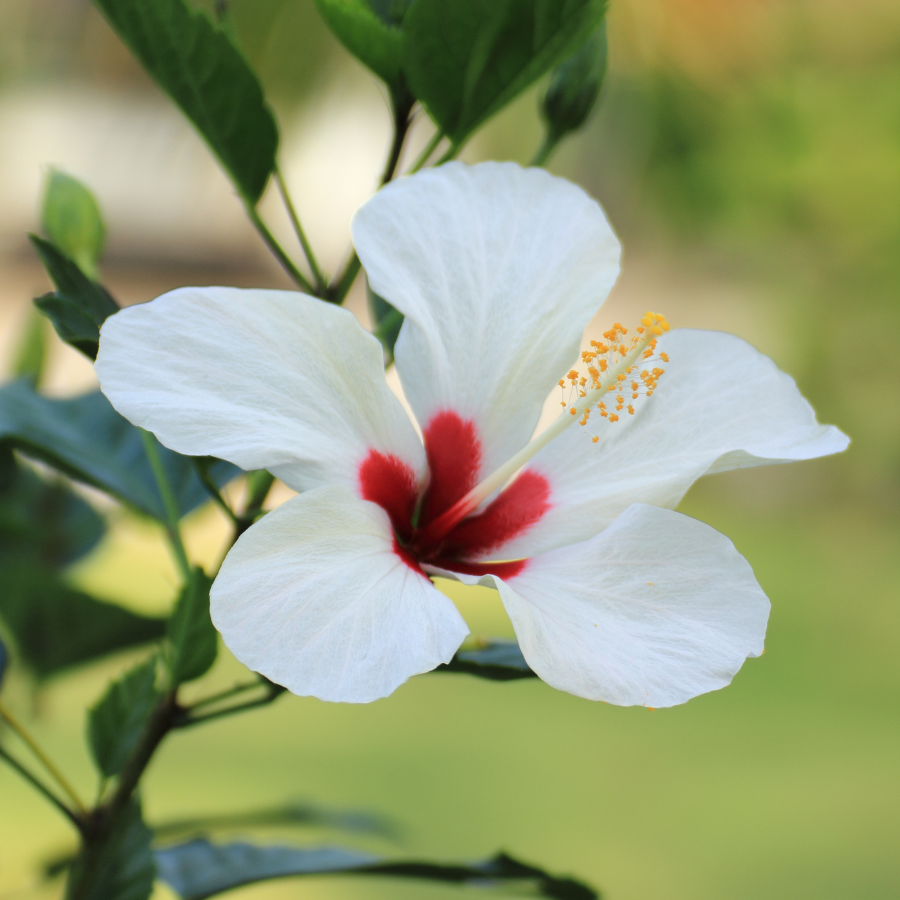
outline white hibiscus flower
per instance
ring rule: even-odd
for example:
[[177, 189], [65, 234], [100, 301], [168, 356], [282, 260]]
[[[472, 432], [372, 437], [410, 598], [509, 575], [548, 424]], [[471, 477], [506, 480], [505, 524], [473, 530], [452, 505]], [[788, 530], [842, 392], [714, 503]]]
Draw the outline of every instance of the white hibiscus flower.
[[[543, 402], [577, 357], [582, 332], [610, 290], [619, 272], [619, 244], [597, 203], [576, 186], [539, 170], [492, 162], [470, 167], [454, 163], [391, 183], [363, 206], [353, 220], [354, 240], [372, 287], [406, 316], [395, 350], [397, 370], [423, 438], [384, 381], [381, 346], [347, 311], [295, 292], [186, 287], [114, 315], [103, 326], [96, 368], [103, 390], [118, 411], [180, 453], [221, 457], [247, 469], [266, 468], [300, 494], [253, 525], [230, 550], [212, 589], [211, 614], [227, 645], [241, 662], [294, 692], [333, 701], [366, 702], [388, 695], [411, 676], [450, 660], [469, 630], [453, 604], [427, 577], [437, 573], [498, 589], [527, 661], [544, 681], [566, 692], [623, 705], [669, 706], [728, 684], [746, 657], [762, 653], [769, 604], [749, 566], [723, 535], [672, 510], [696, 478], [709, 472], [811, 458], [844, 450], [848, 441], [836, 428], [821, 426], [791, 379], [745, 342], [723, 333], [667, 329], [662, 317], [652, 316], [627, 340], [619, 333], [584, 361], [593, 371], [564, 382], [571, 397], [558, 422], [530, 443]], [[643, 367], [645, 355], [666, 360], [664, 377]]]

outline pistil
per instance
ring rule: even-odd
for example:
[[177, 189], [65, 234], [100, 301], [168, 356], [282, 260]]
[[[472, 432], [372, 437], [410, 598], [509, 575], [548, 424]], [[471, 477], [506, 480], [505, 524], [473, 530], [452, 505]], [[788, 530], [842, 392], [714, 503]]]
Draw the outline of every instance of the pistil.
[[[621, 391], [639, 360], [652, 358], [657, 338], [670, 328], [664, 316], [649, 311], [642, 318], [635, 335], [628, 344], [614, 343], [628, 332], [618, 324], [604, 334], [609, 344], [592, 341], [593, 350], [581, 354], [588, 373], [586, 377], [573, 370], [568, 375], [575, 398], [570, 402], [562, 401], [567, 409], [547, 428], [420, 532], [420, 541], [435, 545], [495, 491], [501, 487], [542, 449], [575, 422], [585, 425], [592, 409], [598, 408], [601, 416], [612, 422], [618, 421], [618, 414], [606, 412], [604, 398], [618, 390], [616, 409], [621, 410], [624, 402]], [[663, 370], [656, 368], [651, 372], [643, 372], [639, 377], [649, 397]], [[638, 382], [632, 382], [632, 397], [638, 396]], [[565, 379], [558, 383], [564, 388]], [[633, 406], [629, 405], [629, 412], [633, 412]]]

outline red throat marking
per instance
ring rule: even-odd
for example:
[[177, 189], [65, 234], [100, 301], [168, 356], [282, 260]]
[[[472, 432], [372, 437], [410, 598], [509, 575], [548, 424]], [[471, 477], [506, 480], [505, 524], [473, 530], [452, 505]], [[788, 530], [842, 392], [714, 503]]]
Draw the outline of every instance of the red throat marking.
[[465, 420], [454, 412], [445, 410], [434, 415], [424, 431], [424, 441], [431, 479], [423, 499], [417, 529], [411, 525], [418, 500], [416, 475], [412, 467], [397, 457], [371, 450], [359, 466], [358, 483], [361, 497], [379, 505], [388, 513], [394, 533], [393, 551], [409, 568], [426, 578], [422, 565], [430, 563], [444, 569], [470, 575], [494, 574], [500, 577], [511, 577], [520, 573], [527, 564], [527, 560], [497, 563], [480, 563], [477, 558], [501, 547], [533, 526], [550, 508], [550, 485], [546, 477], [532, 470], [523, 471], [483, 512], [463, 520], [441, 539], [431, 539], [424, 533], [426, 526], [468, 493], [477, 483], [482, 462], [481, 445], [474, 422]]

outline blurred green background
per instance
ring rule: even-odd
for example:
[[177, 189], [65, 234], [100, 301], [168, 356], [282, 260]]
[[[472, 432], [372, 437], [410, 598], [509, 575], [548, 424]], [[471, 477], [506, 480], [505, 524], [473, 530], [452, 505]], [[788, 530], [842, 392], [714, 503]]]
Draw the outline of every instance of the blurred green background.
[[[401, 825], [399, 844], [370, 840], [365, 845], [384, 852], [475, 859], [501, 849], [596, 882], [609, 900], [759, 898], [897, 898], [900, 892], [900, 353], [900, 8], [894, 0], [614, 0], [610, 15], [611, 68], [600, 109], [584, 132], [564, 145], [549, 167], [580, 183], [603, 203], [626, 248], [622, 278], [598, 324], [657, 307], [676, 325], [726, 329], [748, 339], [795, 377], [820, 417], [846, 430], [854, 442], [842, 458], [720, 475], [696, 485], [681, 507], [727, 534], [750, 561], [773, 604], [765, 657], [748, 662], [731, 687], [676, 709], [652, 712], [590, 704], [536, 683], [491, 684], [455, 675], [424, 675], [371, 707], [336, 706], [288, 696], [268, 709], [171, 738], [149, 772], [144, 799], [148, 817], [245, 808], [290, 798], [386, 812]], [[91, 6], [81, 0], [4, 0], [0, 10], [0, 350], [7, 371], [32, 297], [47, 289], [22, 235], [36, 226], [41, 172], [52, 163], [87, 181], [105, 209], [111, 238], [103, 275], [119, 297], [133, 303], [189, 282], [285, 286], [199, 142], [159, 97]], [[326, 33], [309, 0], [234, 0], [235, 32], [271, 92], [284, 132], [284, 167], [314, 241], [333, 268], [345, 246], [348, 215], [372, 188], [389, 130], [381, 90]], [[20, 713], [88, 795], [94, 789], [82, 738], [82, 712], [126, 661], [121, 656], [36, 691], [16, 672], [6, 689], [7, 703]], [[0, 899], [54, 897], [59, 887], [38, 885], [36, 865], [68, 845], [67, 827], [5, 768], [0, 771]], [[118, 529], [75, 576], [103, 596], [157, 611], [170, 604], [176, 578], [158, 535], [146, 524], [116, 512]], [[319, 878], [275, 883], [234, 894], [248, 898], [450, 898], [458, 889]], [[531, 90], [475, 138], [465, 157], [528, 160], [541, 139]], [[512, 633], [491, 591], [453, 592], [476, 634]], [[48, 390], [71, 394], [91, 384], [91, 367], [59, 344], [51, 353]], [[188, 540], [196, 558], [212, 562], [225, 529], [212, 510], [191, 519]], [[208, 679], [226, 685], [240, 667], [226, 657]], [[359, 293], [350, 303], [363, 316]]]

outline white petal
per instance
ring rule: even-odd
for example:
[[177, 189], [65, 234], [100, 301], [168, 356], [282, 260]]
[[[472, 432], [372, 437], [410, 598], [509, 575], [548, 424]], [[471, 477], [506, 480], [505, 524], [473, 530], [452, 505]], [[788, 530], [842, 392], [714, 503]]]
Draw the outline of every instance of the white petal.
[[591, 419], [601, 442], [593, 445], [590, 432], [576, 423], [541, 451], [527, 468], [539, 473], [549, 482], [551, 510], [527, 532], [492, 553], [494, 559], [520, 558], [586, 539], [603, 529], [633, 501], [674, 508], [694, 481], [704, 474], [736, 468], [789, 462], [842, 452], [850, 442], [836, 427], [819, 425], [810, 404], [801, 396], [792, 378], [779, 370], [772, 361], [739, 338], [724, 333], [683, 329], [666, 334], [657, 348], [671, 357], [656, 391], [651, 398], [638, 398], [636, 413], [613, 424]]
[[295, 497], [260, 520], [241, 537], [226, 557], [211, 593], [211, 615], [227, 646], [242, 663], [296, 694], [341, 702], [369, 702], [388, 695], [407, 679], [450, 660], [469, 630], [453, 604], [423, 575], [409, 567], [393, 550], [393, 536], [388, 517], [378, 505], [356, 498], [348, 488], [337, 486], [321, 488]]
[[360, 461], [371, 450], [398, 457], [419, 475], [424, 471], [424, 453], [413, 426], [383, 378], [383, 353], [377, 340], [362, 329], [350, 312], [296, 292], [211, 287], [178, 289], [145, 304], [124, 309], [104, 322], [96, 368], [103, 391], [118, 411], [135, 424], [153, 432], [164, 445], [184, 454], [220, 456], [246, 469], [267, 468], [297, 491], [332, 482], [355, 483]]
[[671, 706], [727, 685], [746, 659], [762, 654], [769, 604], [750, 567], [728, 539], [703, 523], [673, 512], [637, 503], [624, 512], [607, 530], [586, 542], [556, 550], [529, 560], [522, 573], [505, 581], [493, 576], [482, 577], [481, 583], [493, 583], [498, 589], [528, 663], [543, 680], [554, 687], [582, 697], [622, 705]]
[[486, 163], [470, 167], [456, 162], [390, 183], [356, 213], [352, 226], [355, 245], [373, 288], [406, 315], [394, 355], [406, 395], [424, 431], [435, 413], [450, 410], [475, 423], [482, 442], [482, 475], [496, 468], [529, 440], [548, 392], [576, 358], [581, 333], [610, 290], [619, 272], [619, 244], [598, 204], [577, 187], [540, 169], [524, 169], [512, 163]]

